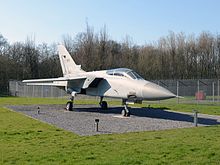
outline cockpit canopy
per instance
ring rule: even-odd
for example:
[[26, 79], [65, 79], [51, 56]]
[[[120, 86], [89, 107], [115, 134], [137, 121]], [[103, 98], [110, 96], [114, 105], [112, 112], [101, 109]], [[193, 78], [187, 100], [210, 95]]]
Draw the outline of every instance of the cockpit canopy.
[[115, 69], [107, 70], [106, 74], [107, 73], [109, 75], [119, 76], [126, 77], [132, 79], [144, 79], [134, 71], [130, 69], [126, 68], [119, 68]]

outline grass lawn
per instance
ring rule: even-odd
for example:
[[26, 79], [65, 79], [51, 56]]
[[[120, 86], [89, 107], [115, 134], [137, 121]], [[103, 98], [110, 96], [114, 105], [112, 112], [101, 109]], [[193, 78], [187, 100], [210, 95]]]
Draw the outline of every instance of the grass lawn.
[[212, 115], [220, 115], [220, 106], [218, 105], [213, 105], [209, 104], [211, 105], [194, 104], [185, 104], [181, 103], [179, 104], [173, 103], [175, 104], [167, 103], [162, 103], [158, 104], [151, 104], [152, 107], [157, 108], [161, 108], [175, 111], [184, 112], [191, 112], [191, 114], [193, 110], [195, 110], [199, 111], [199, 113], [207, 114]]
[[[88, 136], [82, 137], [47, 124], [38, 121], [25, 116], [19, 113], [13, 112], [2, 106], [9, 104], [61, 104], [66, 102], [66, 100], [58, 99], [9, 98], [0, 98], [0, 164], [80, 164], [84, 165], [89, 164], [126, 164], [184, 164], [220, 164], [220, 126], [201, 127], [197, 128], [178, 129], [162, 131], [155, 131], [135, 133], [104, 135]], [[191, 105], [186, 105], [190, 107], [182, 107], [180, 108], [192, 109]], [[175, 105], [170, 104], [170, 108], [175, 107]], [[84, 102], [79, 100], [78, 103], [82, 103]], [[113, 102], [111, 103], [115, 104], [118, 102]], [[165, 106], [169, 108], [167, 103]], [[156, 106], [162, 106], [161, 104]]]

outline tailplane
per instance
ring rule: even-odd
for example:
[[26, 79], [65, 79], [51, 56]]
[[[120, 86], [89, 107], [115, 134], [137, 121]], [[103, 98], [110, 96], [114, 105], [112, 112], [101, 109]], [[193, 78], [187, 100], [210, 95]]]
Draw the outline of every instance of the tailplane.
[[63, 75], [64, 76], [73, 74], [82, 72], [86, 72], [81, 69], [81, 65], [76, 65], [76, 64], [66, 49], [63, 45], [59, 45], [58, 47], [59, 57], [62, 69]]

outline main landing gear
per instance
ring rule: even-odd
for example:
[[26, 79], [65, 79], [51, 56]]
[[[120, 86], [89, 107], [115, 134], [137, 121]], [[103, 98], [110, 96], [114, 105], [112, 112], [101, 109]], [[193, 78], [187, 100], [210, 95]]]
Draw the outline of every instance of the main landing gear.
[[66, 104], [66, 110], [68, 111], [72, 111], [73, 109], [73, 102], [74, 98], [72, 96], [70, 99]]
[[76, 94], [77, 93], [73, 92], [71, 94], [71, 98], [70, 99], [66, 104], [66, 110], [68, 111], [72, 111], [73, 109], [74, 98]]
[[108, 105], [106, 101], [103, 101], [103, 97], [100, 97], [100, 100], [99, 105], [102, 107], [100, 108], [104, 110], [108, 109]]

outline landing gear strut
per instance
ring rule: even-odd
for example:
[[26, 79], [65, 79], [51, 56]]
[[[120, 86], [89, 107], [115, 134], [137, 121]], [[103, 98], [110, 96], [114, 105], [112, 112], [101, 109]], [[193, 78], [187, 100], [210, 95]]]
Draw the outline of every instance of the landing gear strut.
[[102, 107], [100, 108], [104, 110], [108, 109], [108, 105], [106, 101], [103, 101], [103, 97], [100, 97], [100, 100], [99, 105]]
[[126, 100], [123, 100], [122, 102], [124, 106], [124, 108], [121, 112], [122, 116], [126, 117], [130, 117], [130, 110], [128, 109], [128, 105], [126, 104]]
[[130, 117], [130, 112], [126, 103], [124, 106], [124, 108], [121, 113], [122, 115], [122, 116], [126, 117]]
[[75, 93], [72, 92], [71, 94], [71, 98], [70, 99], [66, 104], [66, 110], [68, 111], [72, 111], [73, 109], [73, 105]]

